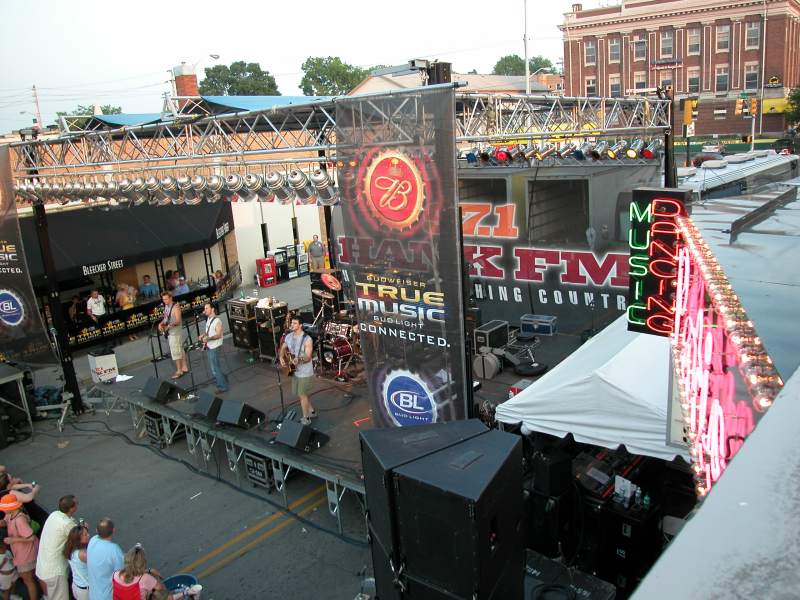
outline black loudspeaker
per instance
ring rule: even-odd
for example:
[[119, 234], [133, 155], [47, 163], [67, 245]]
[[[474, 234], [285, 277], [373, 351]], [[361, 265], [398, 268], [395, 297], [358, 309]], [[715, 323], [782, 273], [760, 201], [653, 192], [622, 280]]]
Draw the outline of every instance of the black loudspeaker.
[[522, 469], [522, 445], [520, 436], [492, 430], [394, 469], [394, 496], [396, 507], [398, 551], [404, 562], [404, 570], [410, 586], [421, 589], [418, 595], [409, 593], [408, 597], [450, 598], [496, 600], [522, 597], [524, 556]]
[[157, 403], [162, 404], [166, 404], [171, 401], [177, 400], [180, 394], [186, 394], [185, 390], [169, 382], [150, 377], [145, 384], [142, 390], [143, 395]]
[[547, 496], [560, 496], [570, 491], [572, 483], [572, 463], [571, 458], [567, 453], [556, 451], [550, 451], [545, 453], [537, 453], [534, 458], [533, 463], [534, 476], [533, 485], [536, 491]]
[[613, 585], [580, 571], [573, 569], [530, 550], [526, 550], [525, 577], [525, 600], [573, 600], [577, 598], [584, 600], [614, 600], [616, 596], [616, 591]]
[[222, 399], [207, 391], [200, 391], [198, 394], [198, 399], [194, 408], [194, 414], [197, 416], [204, 417], [213, 420], [217, 420], [222, 404]]
[[289, 446], [302, 451], [309, 451], [312, 438], [314, 434], [314, 429], [308, 425], [304, 425], [296, 421], [287, 419], [283, 421], [277, 437], [276, 442]]
[[264, 413], [243, 402], [225, 399], [222, 403], [216, 418], [219, 422], [233, 425], [247, 429], [264, 422], [265, 418]]
[[[527, 521], [527, 535], [526, 546], [548, 557], [555, 558], [563, 552], [567, 552], [569, 548], [567, 536], [571, 507], [571, 495], [557, 496], [548, 496], [533, 490], [528, 497], [526, 509]], [[560, 542], [564, 543], [564, 547], [559, 547]]]
[[257, 324], [255, 319], [249, 319], [229, 318], [229, 324], [232, 335], [233, 342], [235, 347], [247, 350], [258, 350], [258, 344]]

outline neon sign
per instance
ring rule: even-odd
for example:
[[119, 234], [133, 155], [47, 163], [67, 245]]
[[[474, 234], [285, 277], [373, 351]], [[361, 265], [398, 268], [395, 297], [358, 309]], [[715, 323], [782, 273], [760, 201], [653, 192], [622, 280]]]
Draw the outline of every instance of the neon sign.
[[628, 330], [666, 337], [673, 333], [675, 326], [674, 294], [677, 274], [680, 235], [676, 222], [677, 217], [686, 216], [685, 204], [688, 200], [688, 192], [682, 190], [640, 188], [633, 191], [633, 198], [630, 205], [629, 258], [629, 305], [627, 309]]
[[689, 442], [698, 496], [704, 497], [722, 474], [732, 457], [736, 454], [764, 411], [768, 409], [783, 384], [725, 275], [697, 230], [688, 218], [680, 216], [675, 219], [682, 243], [678, 251], [676, 285], [674, 303], [674, 331], [671, 339], [686, 434]]

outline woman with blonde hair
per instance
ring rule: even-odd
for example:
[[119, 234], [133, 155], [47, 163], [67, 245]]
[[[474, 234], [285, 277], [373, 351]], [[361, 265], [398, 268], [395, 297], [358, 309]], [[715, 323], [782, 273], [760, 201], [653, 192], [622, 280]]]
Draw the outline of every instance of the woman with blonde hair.
[[157, 570], [148, 568], [145, 554], [143, 548], [138, 544], [125, 554], [123, 569], [115, 572], [112, 579], [113, 591], [113, 600], [145, 600], [151, 591], [157, 589], [163, 589], [163, 585], [160, 581], [160, 574]]

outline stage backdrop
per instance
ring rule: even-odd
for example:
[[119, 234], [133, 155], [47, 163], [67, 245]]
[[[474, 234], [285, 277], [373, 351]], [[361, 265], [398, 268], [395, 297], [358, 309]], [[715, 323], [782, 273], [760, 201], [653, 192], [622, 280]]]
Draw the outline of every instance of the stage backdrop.
[[22, 245], [11, 178], [8, 147], [0, 147], [0, 361], [10, 361], [22, 363], [28, 366], [38, 366], [55, 364], [56, 360], [43, 324], [32, 289], [28, 265]]
[[339, 264], [356, 301], [363, 355], [372, 398], [375, 426], [406, 426], [466, 418], [467, 376], [465, 365], [463, 315], [462, 258], [459, 249], [459, 221], [455, 185], [454, 96], [452, 87], [432, 89], [336, 100], [338, 179], [342, 192], [341, 233], [337, 240]]

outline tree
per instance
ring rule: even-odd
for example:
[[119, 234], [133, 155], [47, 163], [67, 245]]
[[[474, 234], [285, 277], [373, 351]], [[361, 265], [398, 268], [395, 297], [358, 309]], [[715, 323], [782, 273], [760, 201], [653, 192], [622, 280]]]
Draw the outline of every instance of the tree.
[[351, 90], [367, 76], [369, 71], [343, 62], [339, 57], [332, 57], [308, 57], [301, 67], [304, 74], [300, 84], [302, 90], [305, 95], [316, 96], [329, 96], [346, 94]]
[[259, 63], [246, 63], [242, 61], [235, 61], [230, 66], [216, 65], [205, 69], [205, 77], [199, 85], [200, 95], [280, 95], [274, 77], [267, 71], [263, 71]]
[[[525, 76], [525, 66], [524, 59], [517, 55], [507, 55], [500, 58], [493, 68], [493, 74], [500, 75], [508, 75]], [[537, 55], [529, 59], [529, 70], [532, 75], [540, 69], [547, 73], [553, 73], [553, 65], [550, 60], [542, 56]]]
[[785, 113], [785, 119], [787, 128], [800, 122], [800, 87], [796, 87], [791, 90], [788, 97], [788, 104]]
[[[86, 105], [78, 105], [74, 110], [66, 112], [57, 112], [57, 116], [74, 115], [93, 115], [95, 106], [94, 104], [90, 104]], [[101, 105], [100, 109], [103, 115], [116, 114], [121, 114], [122, 110], [120, 106], [106, 105]]]

